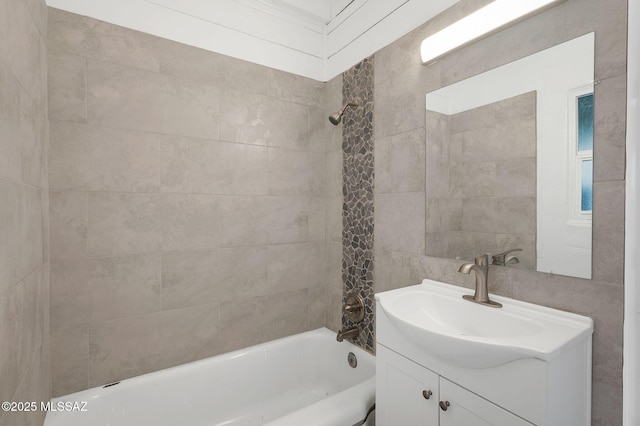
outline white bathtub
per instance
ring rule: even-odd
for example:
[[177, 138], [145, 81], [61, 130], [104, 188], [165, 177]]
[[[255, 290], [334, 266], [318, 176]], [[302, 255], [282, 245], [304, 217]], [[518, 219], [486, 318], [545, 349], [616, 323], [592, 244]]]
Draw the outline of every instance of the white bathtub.
[[[86, 401], [86, 411], [48, 411], [44, 426], [252, 426], [257, 425], [280, 426], [351, 426], [363, 418], [375, 399], [375, 361], [373, 356], [347, 342], [337, 343], [334, 332], [322, 328], [316, 330], [122, 381], [115, 386], [95, 388], [53, 399], [52, 404], [64, 402], [70, 407], [81, 408]], [[357, 356], [357, 368], [351, 368], [346, 360], [350, 351]], [[373, 425], [373, 419], [366, 424]]]

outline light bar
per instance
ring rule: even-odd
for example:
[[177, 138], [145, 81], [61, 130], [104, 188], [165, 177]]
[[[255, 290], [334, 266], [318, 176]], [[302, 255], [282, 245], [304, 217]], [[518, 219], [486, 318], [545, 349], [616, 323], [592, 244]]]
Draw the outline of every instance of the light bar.
[[436, 33], [428, 37], [422, 42], [421, 49], [422, 63], [427, 64], [434, 61], [443, 55], [491, 33], [507, 26], [524, 17], [562, 0], [494, 0], [493, 2]]

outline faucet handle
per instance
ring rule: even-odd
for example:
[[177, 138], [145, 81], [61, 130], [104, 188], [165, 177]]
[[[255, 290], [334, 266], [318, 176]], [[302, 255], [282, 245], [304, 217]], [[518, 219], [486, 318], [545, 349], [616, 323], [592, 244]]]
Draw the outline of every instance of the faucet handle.
[[363, 298], [359, 294], [353, 293], [349, 293], [346, 298], [345, 303], [343, 309], [350, 321], [355, 323], [359, 322], [363, 320], [365, 315], [364, 302]]
[[518, 247], [517, 249], [510, 249], [504, 252], [497, 254], [492, 254], [492, 264], [499, 266], [505, 266], [509, 264], [514, 264], [519, 263], [519, 259], [514, 255], [509, 256], [510, 253], [520, 251], [524, 251]]

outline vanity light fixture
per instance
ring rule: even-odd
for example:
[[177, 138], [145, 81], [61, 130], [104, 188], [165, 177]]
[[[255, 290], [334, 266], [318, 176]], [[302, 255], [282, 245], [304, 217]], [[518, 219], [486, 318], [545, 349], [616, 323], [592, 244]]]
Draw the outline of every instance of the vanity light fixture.
[[429, 64], [445, 54], [491, 33], [504, 28], [523, 18], [527, 17], [563, 0], [495, 0], [487, 5], [438, 32], [424, 39], [421, 46], [421, 55], [423, 64]]

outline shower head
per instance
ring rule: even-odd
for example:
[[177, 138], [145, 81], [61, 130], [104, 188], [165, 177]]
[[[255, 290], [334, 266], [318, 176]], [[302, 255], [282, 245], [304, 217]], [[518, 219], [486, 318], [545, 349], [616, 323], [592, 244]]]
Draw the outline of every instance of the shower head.
[[336, 113], [330, 115], [329, 117], [329, 121], [334, 125], [338, 125], [341, 121], [342, 115], [344, 113], [340, 112], [336, 112]]
[[330, 115], [329, 117], [329, 121], [334, 125], [338, 125], [341, 121], [343, 115], [347, 107], [352, 107], [357, 108], [360, 104], [360, 103], [358, 99], [354, 99], [343, 106], [343, 107], [340, 111]]

